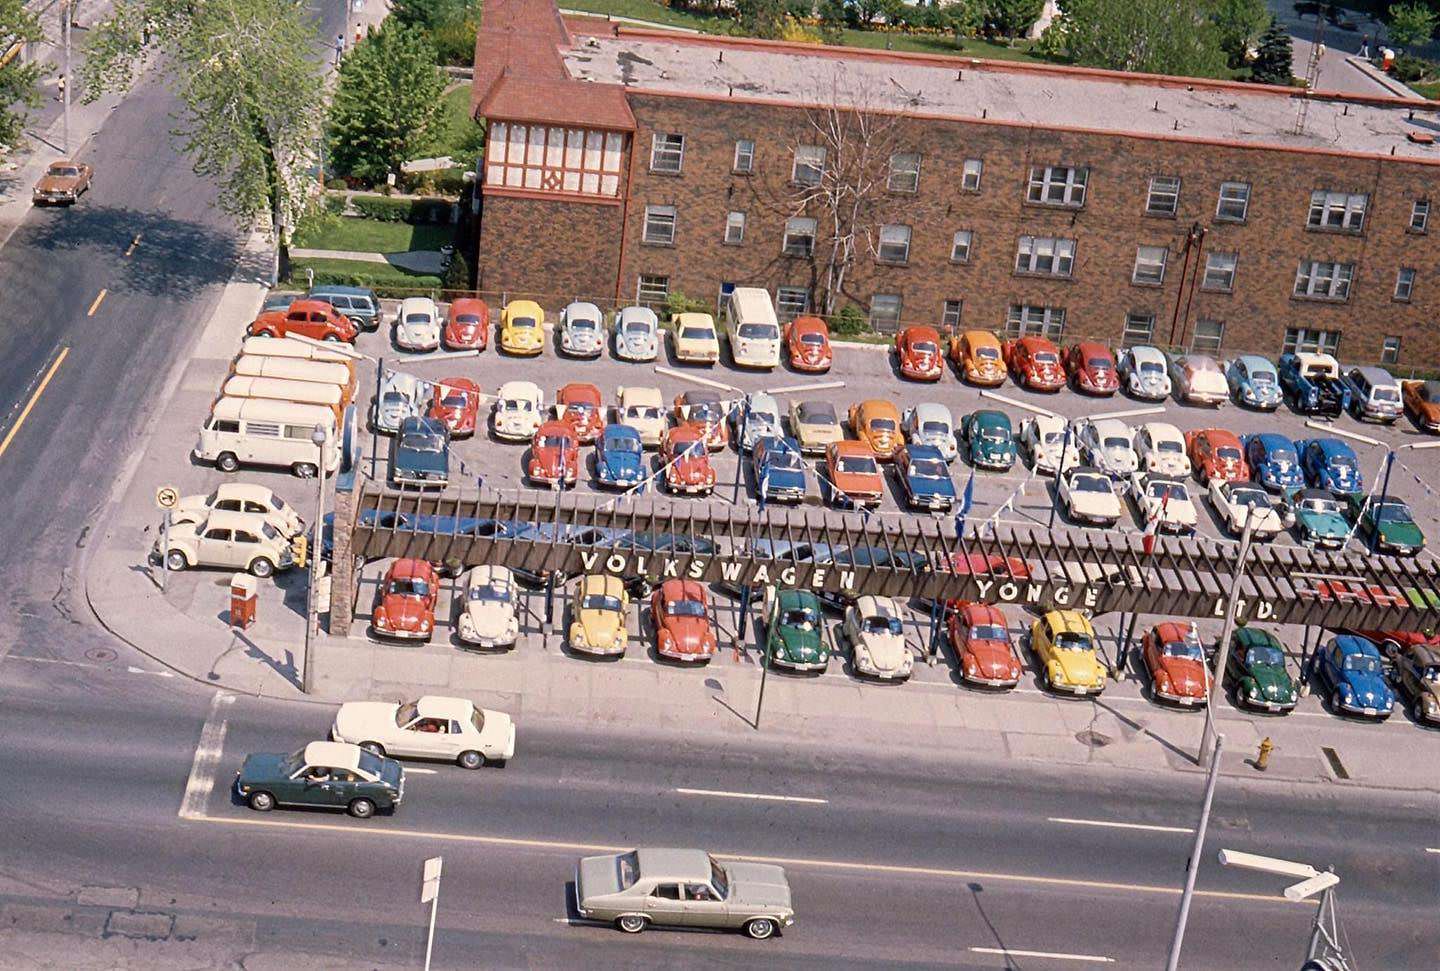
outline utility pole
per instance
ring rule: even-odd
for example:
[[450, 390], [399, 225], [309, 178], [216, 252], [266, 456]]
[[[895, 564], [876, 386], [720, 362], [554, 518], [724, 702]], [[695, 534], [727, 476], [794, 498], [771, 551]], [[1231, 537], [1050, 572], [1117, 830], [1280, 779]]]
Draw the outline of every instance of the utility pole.
[[64, 0], [60, 8], [63, 51], [61, 83], [62, 114], [63, 118], [62, 151], [68, 158], [70, 150], [70, 99], [71, 77], [71, 0]]
[[[1214, 672], [1207, 701], [1202, 739], [1197, 754], [1197, 764], [1204, 766], [1212, 751], [1211, 739], [1214, 734], [1214, 708], [1222, 694], [1222, 687], [1235, 624], [1235, 608], [1242, 578], [1252, 539], [1255, 507], [1248, 505], [1245, 523], [1231, 584], [1225, 604], [1225, 615]], [[1214, 751], [1218, 753], [1218, 745], [1214, 745]]]
[[308, 694], [313, 690], [313, 671], [312, 638], [317, 634], [319, 611], [317, 592], [323, 537], [324, 493], [327, 453], [327, 431], [324, 426], [317, 424], [312, 431], [311, 440], [316, 445], [318, 454], [317, 477], [318, 484], [316, 510], [313, 526], [313, 539], [308, 554], [310, 558], [306, 621], [301, 692]]
[[1192, 850], [1186, 865], [1186, 878], [1175, 930], [1168, 957], [1167, 971], [1177, 971], [1199, 864], [1216, 786], [1224, 739], [1223, 734], [1215, 737], [1201, 814], [1196, 830]]

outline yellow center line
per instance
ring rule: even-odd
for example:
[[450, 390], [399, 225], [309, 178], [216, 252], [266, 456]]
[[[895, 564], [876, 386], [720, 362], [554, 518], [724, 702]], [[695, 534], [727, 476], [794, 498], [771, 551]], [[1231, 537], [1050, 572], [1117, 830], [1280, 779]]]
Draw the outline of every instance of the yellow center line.
[[107, 294], [108, 290], [106, 288], [102, 288], [91, 305], [87, 313], [87, 317], [93, 317], [101, 303]]
[[62, 363], [68, 355], [69, 346], [61, 348], [60, 352], [46, 373], [15, 422], [0, 444], [0, 458], [4, 455], [8, 448]]
[[137, 233], [133, 238], [132, 242], [124, 253], [124, 257], [130, 257], [138, 245], [142, 237], [142, 234]]
[[[918, 866], [879, 864], [850, 861], [782, 857], [715, 852], [715, 856], [725, 859], [825, 870], [838, 870], [963, 880], [982, 880], [1090, 890], [1105, 890], [1176, 897], [1182, 893], [1179, 887], [1164, 886]], [[625, 852], [635, 847], [400, 829], [384, 829], [324, 823], [307, 823], [268, 819], [214, 816], [182, 813], [181, 818], [197, 822], [227, 825], [264, 827], [346, 833], [354, 835], [422, 839], [495, 846], [563, 851], [575, 853], [610, 853]], [[1195, 890], [1196, 897], [1284, 904], [1291, 903], [1281, 896], [1211, 890]]]

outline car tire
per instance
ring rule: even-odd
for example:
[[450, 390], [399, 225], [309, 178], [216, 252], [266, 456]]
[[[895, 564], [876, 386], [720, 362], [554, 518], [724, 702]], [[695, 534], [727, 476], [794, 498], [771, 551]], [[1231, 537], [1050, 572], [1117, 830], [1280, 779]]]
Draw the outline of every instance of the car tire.
[[359, 744], [360, 748], [378, 757], [383, 758], [387, 755], [383, 745], [373, 741], [364, 741]]
[[336, 334], [332, 333], [327, 333], [323, 338], [324, 342], [340, 343], [340, 337]]
[[1342, 697], [1340, 692], [1337, 688], [1332, 694], [1330, 699], [1331, 709], [1333, 714], [1339, 715], [1343, 713], [1342, 702]]
[[1394, 639], [1385, 639], [1380, 646], [1382, 651], [1386, 657], [1392, 660], [1399, 654], [1400, 646]]
[[1425, 724], [1423, 701], [1424, 700], [1418, 697], [1412, 702], [1411, 709], [1411, 716], [1415, 723], [1421, 725]]
[[376, 806], [372, 800], [365, 798], [358, 798], [351, 801], [347, 808], [347, 812], [353, 817], [359, 819], [367, 819], [372, 817], [376, 811]]
[[317, 468], [315, 464], [311, 463], [297, 463], [292, 467], [292, 471], [295, 476], [302, 479], [307, 479], [315, 477], [317, 473]]
[[265, 579], [270, 577], [275, 573], [275, 568], [272, 562], [268, 559], [263, 557], [258, 557], [250, 564], [249, 571], [252, 575], [260, 579]]
[[227, 452], [222, 452], [217, 456], [215, 464], [220, 471], [228, 473], [233, 473], [239, 470], [240, 463], [238, 459], [233, 453]]
[[268, 812], [274, 808], [276, 804], [276, 800], [270, 792], [261, 790], [251, 793], [247, 799], [247, 803], [252, 810], [259, 812]]
[[619, 930], [628, 934], [639, 934], [647, 928], [649, 919], [641, 915], [628, 914], [617, 918], [616, 925]]
[[466, 751], [461, 753], [457, 759], [457, 762], [460, 767], [470, 770], [477, 770], [483, 767], [486, 763], [486, 759], [481, 753], [474, 751]]
[[755, 940], [765, 940], [773, 936], [776, 931], [776, 923], [773, 919], [765, 917], [751, 919], [743, 926], [746, 935]]
[[185, 570], [189, 565], [187, 560], [183, 553], [178, 550], [171, 550], [166, 557], [166, 565], [168, 570], [176, 572]]

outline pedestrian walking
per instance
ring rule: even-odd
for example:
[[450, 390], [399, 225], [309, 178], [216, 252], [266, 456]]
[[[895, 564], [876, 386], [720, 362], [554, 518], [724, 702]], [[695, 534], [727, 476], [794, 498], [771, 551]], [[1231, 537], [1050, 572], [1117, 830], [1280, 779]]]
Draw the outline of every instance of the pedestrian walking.
[[55, 100], [60, 101], [64, 100], [66, 88], [66, 75], [62, 73], [58, 76]]
[[1363, 37], [1358, 51], [1357, 56], [1363, 59], [1369, 60], [1371, 56], [1370, 49], [1370, 36], [1367, 32]]

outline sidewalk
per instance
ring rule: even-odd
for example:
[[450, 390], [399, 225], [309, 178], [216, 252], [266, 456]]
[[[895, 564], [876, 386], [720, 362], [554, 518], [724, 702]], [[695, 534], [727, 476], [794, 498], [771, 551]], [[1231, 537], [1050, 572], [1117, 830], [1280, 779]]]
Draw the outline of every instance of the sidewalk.
[[369, 252], [300, 248], [292, 248], [289, 253], [293, 259], [330, 259], [381, 264], [395, 266], [416, 273], [439, 275], [444, 273], [444, 256], [439, 250], [414, 250], [388, 254]]

